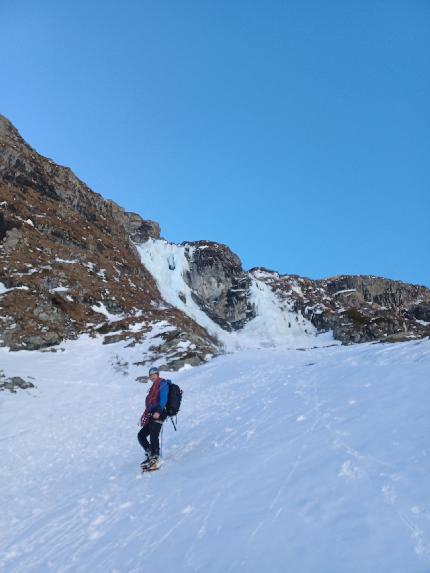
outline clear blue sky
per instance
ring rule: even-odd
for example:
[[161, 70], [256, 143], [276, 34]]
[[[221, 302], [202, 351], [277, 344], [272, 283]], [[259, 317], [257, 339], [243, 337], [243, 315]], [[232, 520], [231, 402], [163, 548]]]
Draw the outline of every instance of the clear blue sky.
[[262, 265], [279, 271], [317, 278], [343, 274], [374, 274], [430, 286], [430, 2], [426, 0], [280, 0], [108, 1], [0, 0], [1, 112], [11, 120], [34, 148], [57, 162], [71, 167], [93, 190], [162, 225], [162, 236], [172, 241], [207, 239], [227, 243], [241, 258], [245, 268]]

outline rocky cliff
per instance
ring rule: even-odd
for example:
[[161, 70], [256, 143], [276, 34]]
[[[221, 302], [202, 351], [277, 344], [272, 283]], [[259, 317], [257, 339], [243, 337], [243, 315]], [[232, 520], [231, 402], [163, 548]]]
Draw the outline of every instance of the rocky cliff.
[[293, 310], [307, 318], [320, 332], [332, 331], [334, 338], [346, 344], [379, 340], [392, 342], [424, 337], [430, 335], [430, 290], [423, 286], [411, 285], [401, 282], [373, 276], [342, 276], [319, 280], [313, 280], [292, 275], [280, 275], [275, 272], [260, 268], [249, 271], [252, 275], [268, 284], [280, 299], [287, 302]]
[[[150, 360], [164, 361], [165, 367], [177, 368], [186, 363], [198, 364], [223, 350], [222, 332], [240, 334], [265, 309], [270, 297], [270, 309], [285, 315], [285, 321], [291, 325], [291, 315], [307, 334], [307, 323], [317, 332], [332, 331], [334, 338], [346, 343], [380, 340], [394, 341], [430, 335], [430, 292], [427, 288], [381, 278], [364, 276], [345, 276], [317, 281], [261, 269], [243, 270], [240, 259], [226, 246], [206, 241], [185, 243], [181, 246], [165, 245], [166, 255], [139, 248], [141, 244], [161, 244], [159, 224], [126, 212], [121, 207], [93, 192], [69, 170], [40, 155], [27, 144], [8, 120], [0, 115], [0, 344], [14, 349], [43, 349], [86, 333], [92, 336], [103, 336], [105, 344], [122, 340], [132, 345], [152, 341], [146, 349], [142, 364]], [[258, 292], [264, 292], [265, 307], [258, 300]], [[165, 286], [173, 283], [169, 292]]]
[[255, 317], [255, 310], [249, 298], [249, 291], [251, 283], [251, 279], [248, 273], [244, 272], [240, 259], [227, 246], [207, 241], [186, 243], [192, 247], [189, 257], [189, 269], [185, 274], [185, 280], [192, 292], [193, 299], [212, 320], [226, 330], [239, 330], [251, 319]]
[[[141, 263], [133, 243], [159, 237], [160, 230], [157, 223], [143, 220], [139, 215], [125, 212], [121, 207], [93, 192], [67, 168], [59, 166], [34, 151], [6, 118], [0, 115], [0, 343], [14, 349], [39, 349], [58, 344], [63, 339], [75, 338], [80, 334], [103, 335], [106, 343], [122, 339], [135, 343], [145, 338], [155, 324], [169, 323], [169, 331], [154, 343], [152, 357], [170, 354], [171, 361], [186, 359], [199, 363], [208, 354], [216, 353], [217, 347], [211, 337], [185, 314], [165, 304], [161, 298], [154, 279]], [[194, 352], [175, 352], [175, 344], [184, 343], [184, 339], [194, 346]]]

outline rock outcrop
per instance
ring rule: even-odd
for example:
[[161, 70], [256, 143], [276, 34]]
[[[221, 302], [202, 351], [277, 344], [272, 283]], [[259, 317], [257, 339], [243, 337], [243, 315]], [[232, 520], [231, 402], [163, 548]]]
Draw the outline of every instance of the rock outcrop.
[[249, 299], [250, 277], [242, 268], [240, 259], [226, 245], [205, 241], [186, 243], [191, 246], [189, 260], [189, 269], [184, 278], [192, 292], [193, 299], [206, 314], [216, 323], [226, 330], [238, 330], [243, 327], [246, 322], [255, 316], [255, 311]]
[[29, 381], [17, 376], [7, 377], [1, 369], [0, 371], [0, 391], [8, 391], [12, 393], [16, 393], [18, 389], [19, 390], [25, 390], [30, 389], [35, 387], [33, 383]]
[[69, 168], [57, 165], [51, 160], [40, 155], [27, 144], [13, 125], [4, 116], [0, 115], [0, 182], [9, 187], [21, 191], [24, 197], [31, 191], [37, 192], [39, 196], [50, 200], [60, 207], [65, 204], [81, 215], [82, 219], [107, 232], [111, 231], [109, 224], [112, 220], [118, 227], [122, 227], [127, 235], [133, 240], [140, 242], [149, 238], [160, 238], [160, 228], [158, 223], [143, 220], [138, 214], [127, 212], [114, 202], [106, 199], [94, 192], [75, 176]]
[[346, 344], [378, 340], [385, 341], [401, 341], [430, 335], [430, 321], [426, 321], [430, 302], [430, 290], [423, 286], [410, 285], [402, 282], [371, 276], [342, 276], [320, 280], [313, 280], [293, 275], [280, 275], [274, 271], [258, 268], [251, 270], [251, 274], [269, 285], [281, 300], [289, 302], [291, 308], [312, 322], [319, 332], [333, 331], [334, 337]]

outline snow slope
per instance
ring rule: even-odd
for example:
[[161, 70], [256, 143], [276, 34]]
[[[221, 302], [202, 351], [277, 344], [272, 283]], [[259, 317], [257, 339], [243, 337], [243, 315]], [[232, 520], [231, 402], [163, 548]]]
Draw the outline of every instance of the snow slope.
[[135, 245], [140, 255], [142, 262], [155, 279], [163, 299], [189, 316], [219, 340], [227, 351], [232, 351], [255, 348], [279, 346], [285, 348], [307, 346], [323, 346], [329, 343], [337, 343], [330, 333], [318, 334], [311, 322], [292, 310], [278, 299], [275, 293], [261, 280], [251, 275], [251, 300], [255, 305], [257, 316], [249, 322], [240, 331], [228, 332], [224, 330], [210, 318], [206, 314], [193, 300], [191, 290], [183, 278], [189, 267], [187, 256], [191, 257], [195, 248], [190, 245], [176, 245], [163, 240], [150, 239], [144, 243]]
[[168, 423], [164, 429], [164, 466], [157, 473], [141, 475], [138, 466], [143, 456], [135, 437], [147, 387], [133, 381], [141, 347], [125, 348], [120, 344], [103, 346], [98, 339], [84, 338], [62, 345], [63, 352], [10, 353], [0, 348], [0, 365], [7, 376], [33, 376], [37, 389], [14, 394], [0, 393], [0, 504], [0, 571], [17, 572], [142, 573], [148, 571], [205, 572], [255, 572], [332, 573], [422, 573], [430, 571], [430, 486], [429, 405], [430, 340], [390, 345], [371, 344], [307, 350], [252, 349], [220, 357], [205, 365], [171, 375], [185, 390], [177, 434]]

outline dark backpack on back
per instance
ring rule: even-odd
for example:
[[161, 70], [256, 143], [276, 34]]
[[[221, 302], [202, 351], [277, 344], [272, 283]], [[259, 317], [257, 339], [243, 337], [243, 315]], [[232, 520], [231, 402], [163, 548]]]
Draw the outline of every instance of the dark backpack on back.
[[169, 385], [169, 391], [168, 398], [166, 406], [166, 410], [167, 416], [173, 417], [177, 415], [180, 409], [182, 398], [182, 391], [178, 385], [168, 381]]

